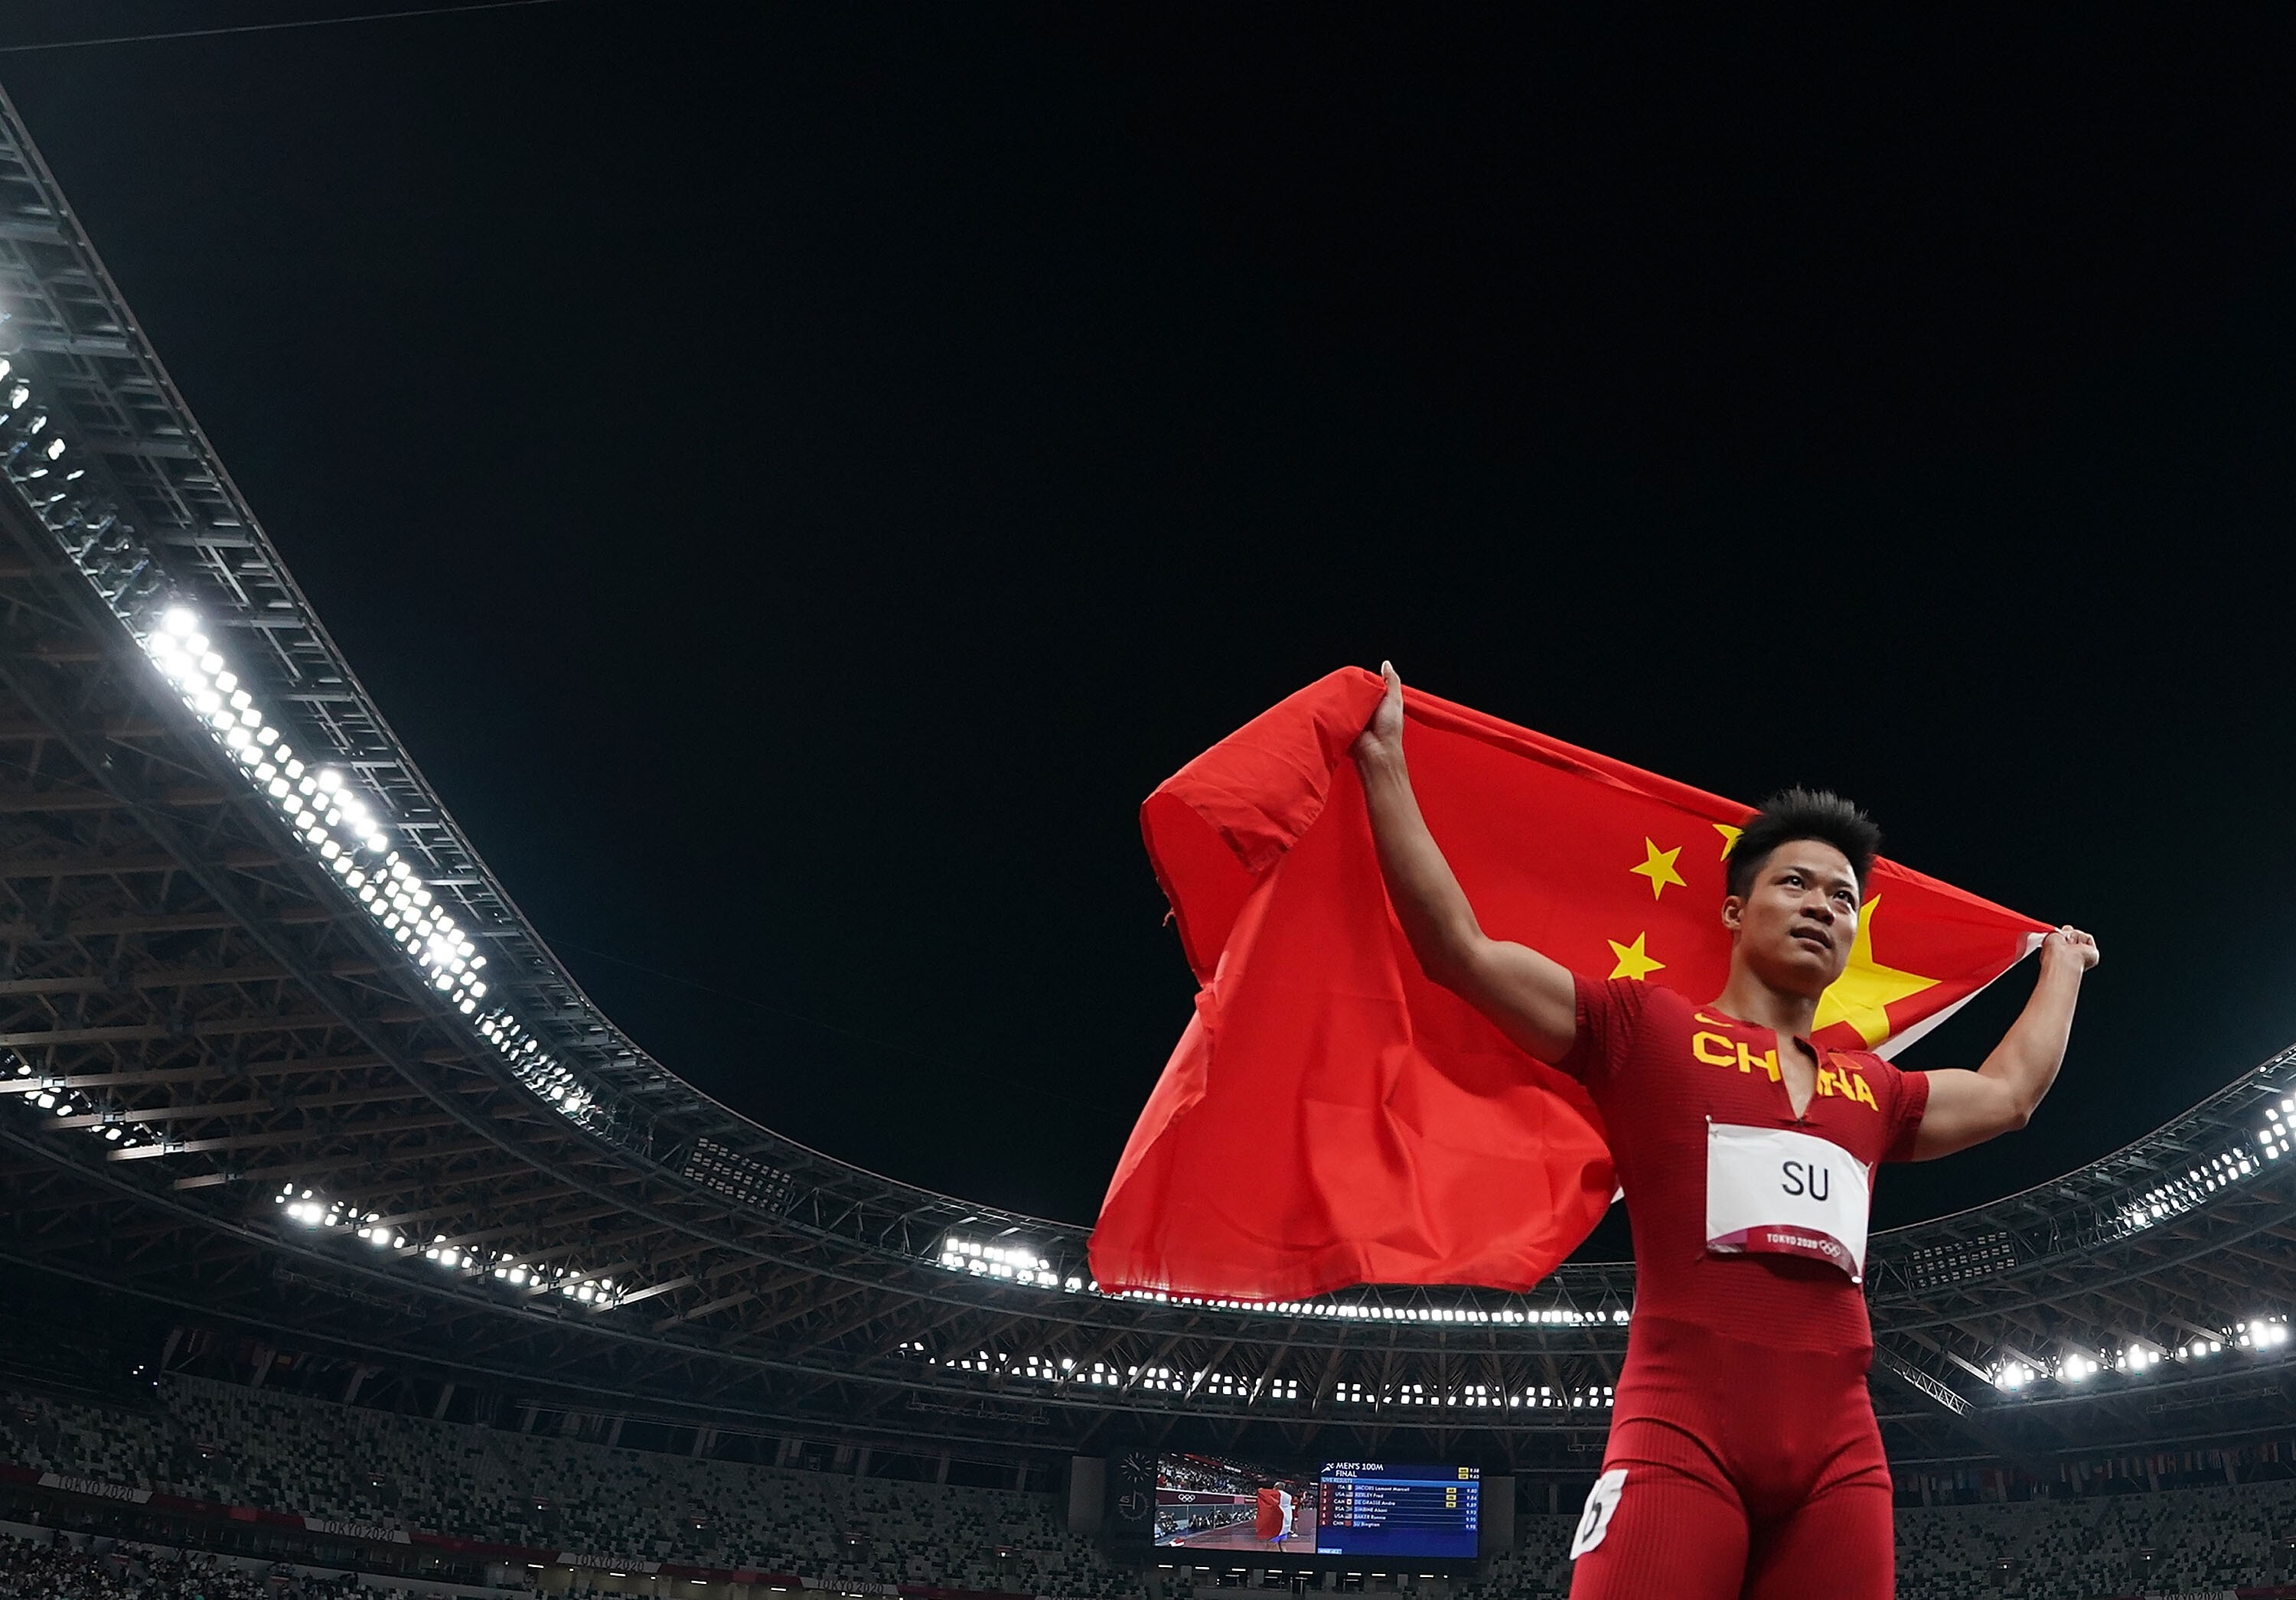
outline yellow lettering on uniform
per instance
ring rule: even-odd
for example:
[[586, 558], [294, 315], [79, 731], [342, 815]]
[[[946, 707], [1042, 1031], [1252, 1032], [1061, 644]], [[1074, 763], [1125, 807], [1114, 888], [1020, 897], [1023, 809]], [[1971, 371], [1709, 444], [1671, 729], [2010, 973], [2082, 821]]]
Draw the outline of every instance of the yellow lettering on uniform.
[[1852, 1074], [1856, 1097], [1871, 1108], [1878, 1111], [1878, 1107], [1869, 1086], [1861, 1074]]
[[1821, 1095], [1831, 1097], [1836, 1093], [1836, 1076], [1831, 1070], [1821, 1068], [1816, 1074], [1816, 1092]]
[[1758, 1056], [1753, 1054], [1743, 1043], [1740, 1042], [1736, 1046], [1735, 1064], [1742, 1072], [1749, 1072], [1754, 1066], [1760, 1066], [1773, 1083], [1779, 1081], [1780, 1076], [1775, 1051], [1766, 1051]]
[[[1707, 1064], [1727, 1066], [1737, 1064], [1737, 1057], [1730, 1053], [1731, 1041], [1718, 1034], [1702, 1031], [1693, 1034], [1692, 1040], [1693, 1054], [1699, 1061]], [[1718, 1053], [1709, 1053], [1710, 1043], [1713, 1046]]]
[[1728, 1019], [1709, 1016], [1701, 1011], [1693, 1013], [1693, 1019], [1710, 1027], [1723, 1027], [1730, 1025]]

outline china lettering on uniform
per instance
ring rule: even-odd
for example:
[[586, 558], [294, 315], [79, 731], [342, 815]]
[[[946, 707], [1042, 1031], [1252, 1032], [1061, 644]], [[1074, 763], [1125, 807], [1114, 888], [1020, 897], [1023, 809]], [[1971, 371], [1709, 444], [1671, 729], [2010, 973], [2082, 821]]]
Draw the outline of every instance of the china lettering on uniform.
[[[1694, 1059], [1706, 1065], [1735, 1069], [1744, 1074], [1760, 1069], [1773, 1084], [1782, 1079], [1775, 1049], [1756, 1054], [1743, 1042], [1715, 1031], [1697, 1031], [1692, 1035], [1691, 1046]], [[1821, 1098], [1845, 1097], [1879, 1112], [1879, 1105], [1865, 1075], [1843, 1065], [1820, 1066], [1816, 1077], [1816, 1095]], [[1698, 1013], [1695, 1020], [1724, 1025]]]

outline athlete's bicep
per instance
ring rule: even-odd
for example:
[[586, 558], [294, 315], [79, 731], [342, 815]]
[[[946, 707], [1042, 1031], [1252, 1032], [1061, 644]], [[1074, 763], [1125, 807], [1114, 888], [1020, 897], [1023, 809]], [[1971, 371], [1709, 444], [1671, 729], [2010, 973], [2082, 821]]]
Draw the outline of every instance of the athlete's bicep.
[[2007, 1085], [1974, 1071], [1943, 1069], [1928, 1071], [1928, 1101], [1913, 1145], [1912, 1160], [1923, 1161], [1948, 1155], [2025, 1126], [2025, 1119]]
[[1547, 1063], [1559, 1063], [1570, 1051], [1577, 1037], [1577, 999], [1575, 978], [1567, 967], [1518, 942], [1484, 939], [1464, 964], [1462, 991], [1464, 997], [1527, 1053]]

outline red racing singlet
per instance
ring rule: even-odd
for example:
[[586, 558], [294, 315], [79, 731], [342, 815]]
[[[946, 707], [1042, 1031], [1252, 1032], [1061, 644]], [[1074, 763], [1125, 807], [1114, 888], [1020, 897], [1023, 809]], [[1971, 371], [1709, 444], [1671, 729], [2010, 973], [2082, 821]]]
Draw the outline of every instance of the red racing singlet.
[[[1824, 1139], [1865, 1168], [1908, 1157], [1928, 1100], [1929, 1082], [1869, 1053], [1818, 1050], [1816, 1088], [1801, 1119], [1794, 1119], [1776, 1055], [1777, 1037], [1654, 985], [1576, 980], [1577, 1039], [1559, 1066], [1585, 1083], [1602, 1114], [1633, 1227], [1636, 1296], [1603, 1466], [1573, 1540], [1572, 1600], [1888, 1600], [1894, 1590], [1890, 1477], [1866, 1383], [1874, 1345], [1862, 1288], [1833, 1261], [1789, 1253], [1717, 1253], [1708, 1248], [1709, 1163], [1719, 1144], [1770, 1149]], [[1857, 1215], [1846, 1191], [1827, 1220]], [[1727, 1206], [1748, 1191], [1728, 1180], [1718, 1189]]]
[[1669, 989], [1628, 980], [1601, 981], [1576, 979], [1576, 1040], [1557, 1067], [1584, 1082], [1601, 1112], [1632, 1226], [1636, 1277], [1635, 1315], [1690, 1325], [1743, 1342], [1794, 1350], [1871, 1350], [1872, 1338], [1863, 1292], [1841, 1269], [1824, 1261], [1775, 1254], [1715, 1255], [1706, 1247], [1708, 1123], [1784, 1129], [1825, 1139], [1866, 1166], [1907, 1159], [1928, 1100], [1928, 1081], [1870, 1053], [1818, 1049], [1816, 1087], [1801, 1120], [1795, 1120], [1777, 1060], [1775, 1034], [1691, 1003]]

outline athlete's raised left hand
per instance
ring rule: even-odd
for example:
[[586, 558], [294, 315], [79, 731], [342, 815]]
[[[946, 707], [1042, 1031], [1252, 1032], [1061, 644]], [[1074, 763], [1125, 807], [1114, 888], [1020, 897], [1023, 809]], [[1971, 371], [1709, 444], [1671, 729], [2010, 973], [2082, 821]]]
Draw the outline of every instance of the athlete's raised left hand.
[[2046, 936], [2040, 951], [2045, 970], [2070, 964], [2070, 970], [2084, 973], [2096, 965], [2101, 956], [2096, 940], [2089, 934], [2068, 924], [2062, 925]]

